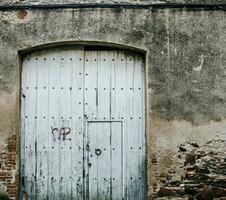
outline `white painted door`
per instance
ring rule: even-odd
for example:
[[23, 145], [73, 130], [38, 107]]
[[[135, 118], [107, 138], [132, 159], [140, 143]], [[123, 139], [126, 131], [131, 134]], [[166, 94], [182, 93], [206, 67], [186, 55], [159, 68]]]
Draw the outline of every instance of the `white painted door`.
[[23, 61], [22, 70], [21, 111], [21, 133], [21, 184], [22, 192], [26, 193], [27, 199], [38, 200], [46, 199], [61, 200], [73, 199], [96, 200], [119, 200], [123, 199], [134, 200], [142, 200], [146, 199], [145, 158], [144, 77], [144, 65], [142, 57], [137, 54], [124, 51], [88, 50], [80, 48], [47, 50], [34, 53], [26, 56]]

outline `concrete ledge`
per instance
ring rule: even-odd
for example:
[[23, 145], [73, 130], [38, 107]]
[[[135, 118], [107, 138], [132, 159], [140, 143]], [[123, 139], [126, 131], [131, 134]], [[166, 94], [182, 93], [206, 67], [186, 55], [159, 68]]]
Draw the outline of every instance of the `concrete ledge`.
[[177, 2], [173, 3], [169, 2], [146, 3], [126, 2], [106, 3], [102, 2], [100, 3], [95, 3], [54, 3], [46, 4], [48, 3], [40, 4], [21, 4], [23, 3], [15, 4], [16, 3], [10, 4], [1, 4], [0, 2], [0, 11], [21, 10], [27, 10], [25, 9], [34, 10], [40, 10], [59, 9], [71, 9], [92, 8], [106, 8], [127, 9], [178, 9], [199, 10], [226, 10], [226, 2], [224, 3], [185, 3]]

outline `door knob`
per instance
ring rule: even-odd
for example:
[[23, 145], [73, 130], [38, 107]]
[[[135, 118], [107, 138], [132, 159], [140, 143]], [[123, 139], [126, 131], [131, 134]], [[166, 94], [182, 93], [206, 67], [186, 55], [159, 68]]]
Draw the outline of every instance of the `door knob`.
[[95, 151], [96, 155], [100, 155], [101, 154], [101, 150], [99, 149], [95, 149]]

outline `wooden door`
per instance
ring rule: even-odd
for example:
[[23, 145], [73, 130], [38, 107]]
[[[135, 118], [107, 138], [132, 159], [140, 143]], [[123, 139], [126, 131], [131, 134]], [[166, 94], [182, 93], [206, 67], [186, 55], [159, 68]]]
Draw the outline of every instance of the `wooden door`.
[[22, 191], [26, 193], [27, 199], [38, 200], [44, 199], [65, 200], [69, 199], [102, 200], [108, 199], [115, 200], [127, 199], [132, 200], [144, 200], [146, 195], [145, 149], [144, 86], [144, 62], [141, 56], [126, 51], [94, 50], [88, 50], [81, 48], [47, 50], [29, 54], [24, 58], [22, 68], [21, 109], [21, 185]]

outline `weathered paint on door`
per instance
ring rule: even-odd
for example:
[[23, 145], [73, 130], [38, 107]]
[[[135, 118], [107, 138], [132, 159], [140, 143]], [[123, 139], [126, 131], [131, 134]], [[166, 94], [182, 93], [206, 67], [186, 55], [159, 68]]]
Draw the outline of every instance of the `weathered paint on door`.
[[26, 193], [27, 199], [38, 200], [47, 199], [106, 200], [142, 200], [146, 199], [145, 144], [144, 89], [144, 61], [140, 55], [125, 51], [95, 50], [87, 50], [80, 48], [47, 50], [29, 54], [24, 58], [22, 66], [21, 113], [22, 126], [21, 145], [21, 177], [22, 191]]

